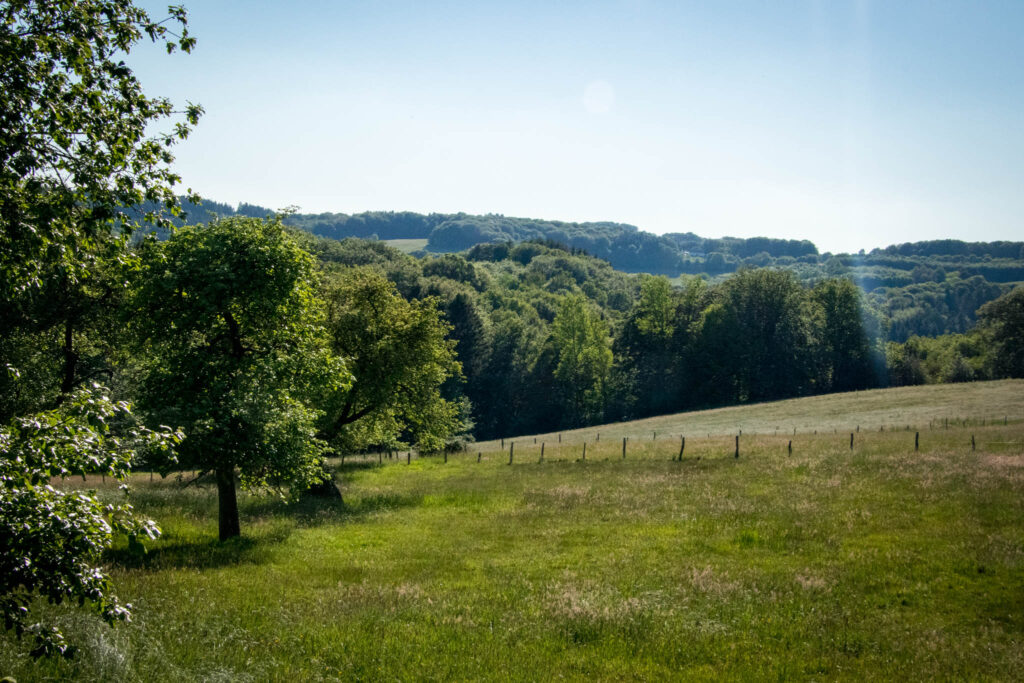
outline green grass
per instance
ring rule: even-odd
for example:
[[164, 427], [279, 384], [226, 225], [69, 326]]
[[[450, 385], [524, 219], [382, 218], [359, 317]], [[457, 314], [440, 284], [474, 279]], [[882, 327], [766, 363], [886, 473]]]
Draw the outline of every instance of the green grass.
[[428, 239], [392, 239], [390, 240], [384, 240], [388, 245], [405, 253], [410, 253], [427, 248]]
[[[82, 649], [77, 660], [32, 663], [16, 640], [0, 638], [0, 672], [25, 680], [512, 680], [1019, 679], [1024, 661], [1024, 381], [963, 386], [875, 392], [742, 408], [729, 414], [745, 424], [739, 460], [733, 458], [734, 432], [717, 412], [665, 418], [657, 424], [690, 426], [684, 459], [676, 462], [679, 438], [653, 440], [635, 425], [602, 427], [601, 443], [589, 442], [585, 463], [580, 440], [546, 445], [543, 464], [531, 437], [517, 437], [512, 467], [506, 451], [488, 444], [463, 455], [393, 461], [351, 458], [338, 467], [346, 503], [286, 505], [268, 498], [242, 497], [244, 538], [218, 544], [214, 490], [137, 476], [133, 496], [138, 507], [162, 522], [165, 535], [141, 562], [117, 551], [109, 558], [118, 593], [137, 606], [133, 625], [111, 629], [79, 611], [53, 608]], [[922, 450], [914, 453], [914, 435], [888, 418], [916, 416]], [[797, 435], [773, 431], [786, 415], [800, 423]], [[633, 435], [621, 458], [621, 435]]]

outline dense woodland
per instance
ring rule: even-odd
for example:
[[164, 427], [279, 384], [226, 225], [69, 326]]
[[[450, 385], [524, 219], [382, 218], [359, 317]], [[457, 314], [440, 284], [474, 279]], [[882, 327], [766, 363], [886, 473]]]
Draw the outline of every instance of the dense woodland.
[[[929, 340], [915, 337], [905, 344], [886, 341], [886, 329], [890, 322], [847, 276], [823, 277], [810, 284], [802, 283], [792, 271], [776, 268], [745, 268], [713, 285], [698, 277], [684, 277], [678, 286], [663, 276], [627, 274], [613, 269], [607, 262], [551, 242], [477, 245], [466, 253], [414, 258], [377, 241], [350, 239], [339, 241], [303, 236], [307, 245], [324, 262], [379, 269], [410, 300], [433, 297], [451, 325], [465, 380], [446, 385], [449, 398], [465, 397], [472, 407], [473, 434], [479, 438], [537, 432], [696, 408], [891, 385], [1004, 377], [1009, 368], [998, 363], [989, 339], [997, 327], [995, 303], [982, 308], [987, 327]], [[999, 305], [1024, 299], [1017, 289]]]

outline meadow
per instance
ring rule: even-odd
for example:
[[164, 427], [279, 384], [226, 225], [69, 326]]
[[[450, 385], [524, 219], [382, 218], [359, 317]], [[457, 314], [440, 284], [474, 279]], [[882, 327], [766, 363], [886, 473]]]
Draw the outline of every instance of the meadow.
[[[75, 660], [32, 662], [25, 647], [6, 635], [0, 638], [0, 674], [28, 680], [693, 680], [1018, 679], [1024, 669], [1024, 380], [870, 391], [661, 417], [559, 434], [509, 437], [448, 456], [382, 458], [370, 453], [334, 462], [344, 503], [242, 496], [242, 539], [218, 543], [215, 488], [142, 473], [133, 476], [132, 502], [160, 523], [165, 533], [141, 559], [118, 547], [108, 558], [118, 595], [135, 605], [134, 623], [112, 629], [82, 611], [52, 607], [80, 649]], [[113, 484], [96, 480], [84, 485], [114, 495]]]

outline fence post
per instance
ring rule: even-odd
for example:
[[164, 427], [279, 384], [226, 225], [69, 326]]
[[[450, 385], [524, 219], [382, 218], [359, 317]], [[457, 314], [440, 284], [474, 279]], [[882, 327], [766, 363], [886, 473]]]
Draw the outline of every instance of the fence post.
[[850, 450], [852, 451], [854, 447], [854, 435], [852, 432], [850, 435]]
[[791, 455], [792, 455], [792, 441], [791, 439], [788, 443], [788, 454]]
[[504, 447], [504, 440], [505, 439], [501, 438], [501, 448], [503, 451]]
[[558, 436], [558, 443], [560, 444], [562, 440], [561, 435], [561, 433], [559, 433]]
[[585, 461], [586, 457], [586, 442], [584, 441], [583, 443], [582, 460]]
[[543, 463], [544, 458], [544, 454], [545, 446], [544, 442], [541, 442], [540, 458], [539, 461]]
[[976, 444], [975, 443], [975, 437], [972, 433], [971, 440], [971, 446], [972, 452], [975, 451]]
[[513, 461], [514, 446], [514, 442], [510, 442], [509, 459], [509, 465], [512, 465]]
[[625, 459], [626, 457], [626, 448], [627, 438], [623, 436], [622, 445], [622, 458]]
[[917, 452], [919, 448], [919, 432], [915, 432], [915, 445], [914, 449], [916, 453]]
[[734, 457], [738, 459], [739, 457], [739, 436], [738, 434], [735, 438], [735, 453]]
[[411, 464], [411, 451], [410, 449], [407, 453], [407, 464]]
[[685, 447], [685, 436], [681, 436], [681, 444], [679, 454], [679, 459], [680, 463], [682, 461]]
[[477, 463], [480, 463], [482, 454], [481, 452], [478, 452]]

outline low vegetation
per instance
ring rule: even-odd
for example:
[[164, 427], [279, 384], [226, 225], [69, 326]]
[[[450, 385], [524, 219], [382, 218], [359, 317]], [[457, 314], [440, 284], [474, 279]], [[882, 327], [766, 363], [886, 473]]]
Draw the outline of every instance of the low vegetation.
[[[603, 426], [582, 460], [582, 440], [546, 443], [543, 463], [532, 437], [517, 437], [509, 467], [511, 440], [448, 456], [390, 460], [370, 454], [335, 463], [346, 501], [287, 504], [242, 495], [247, 536], [218, 544], [215, 486], [136, 474], [132, 499], [139, 511], [160, 520], [165, 533], [141, 559], [120, 547], [108, 557], [121, 597], [136, 604], [133, 627], [110, 630], [89, 614], [46, 607], [81, 648], [76, 660], [33, 660], [9, 634], [0, 650], [0, 671], [22, 680], [75, 678], [92, 680], [553, 679], [1015, 679], [1024, 664], [1024, 421], [1024, 383], [1017, 381], [865, 392], [661, 418], [662, 422]], [[681, 462], [675, 428], [690, 430]], [[103, 496], [115, 496], [114, 486], [90, 479]], [[734, 457], [734, 437], [741, 424], [740, 458]], [[622, 434], [630, 436], [622, 459]]]

